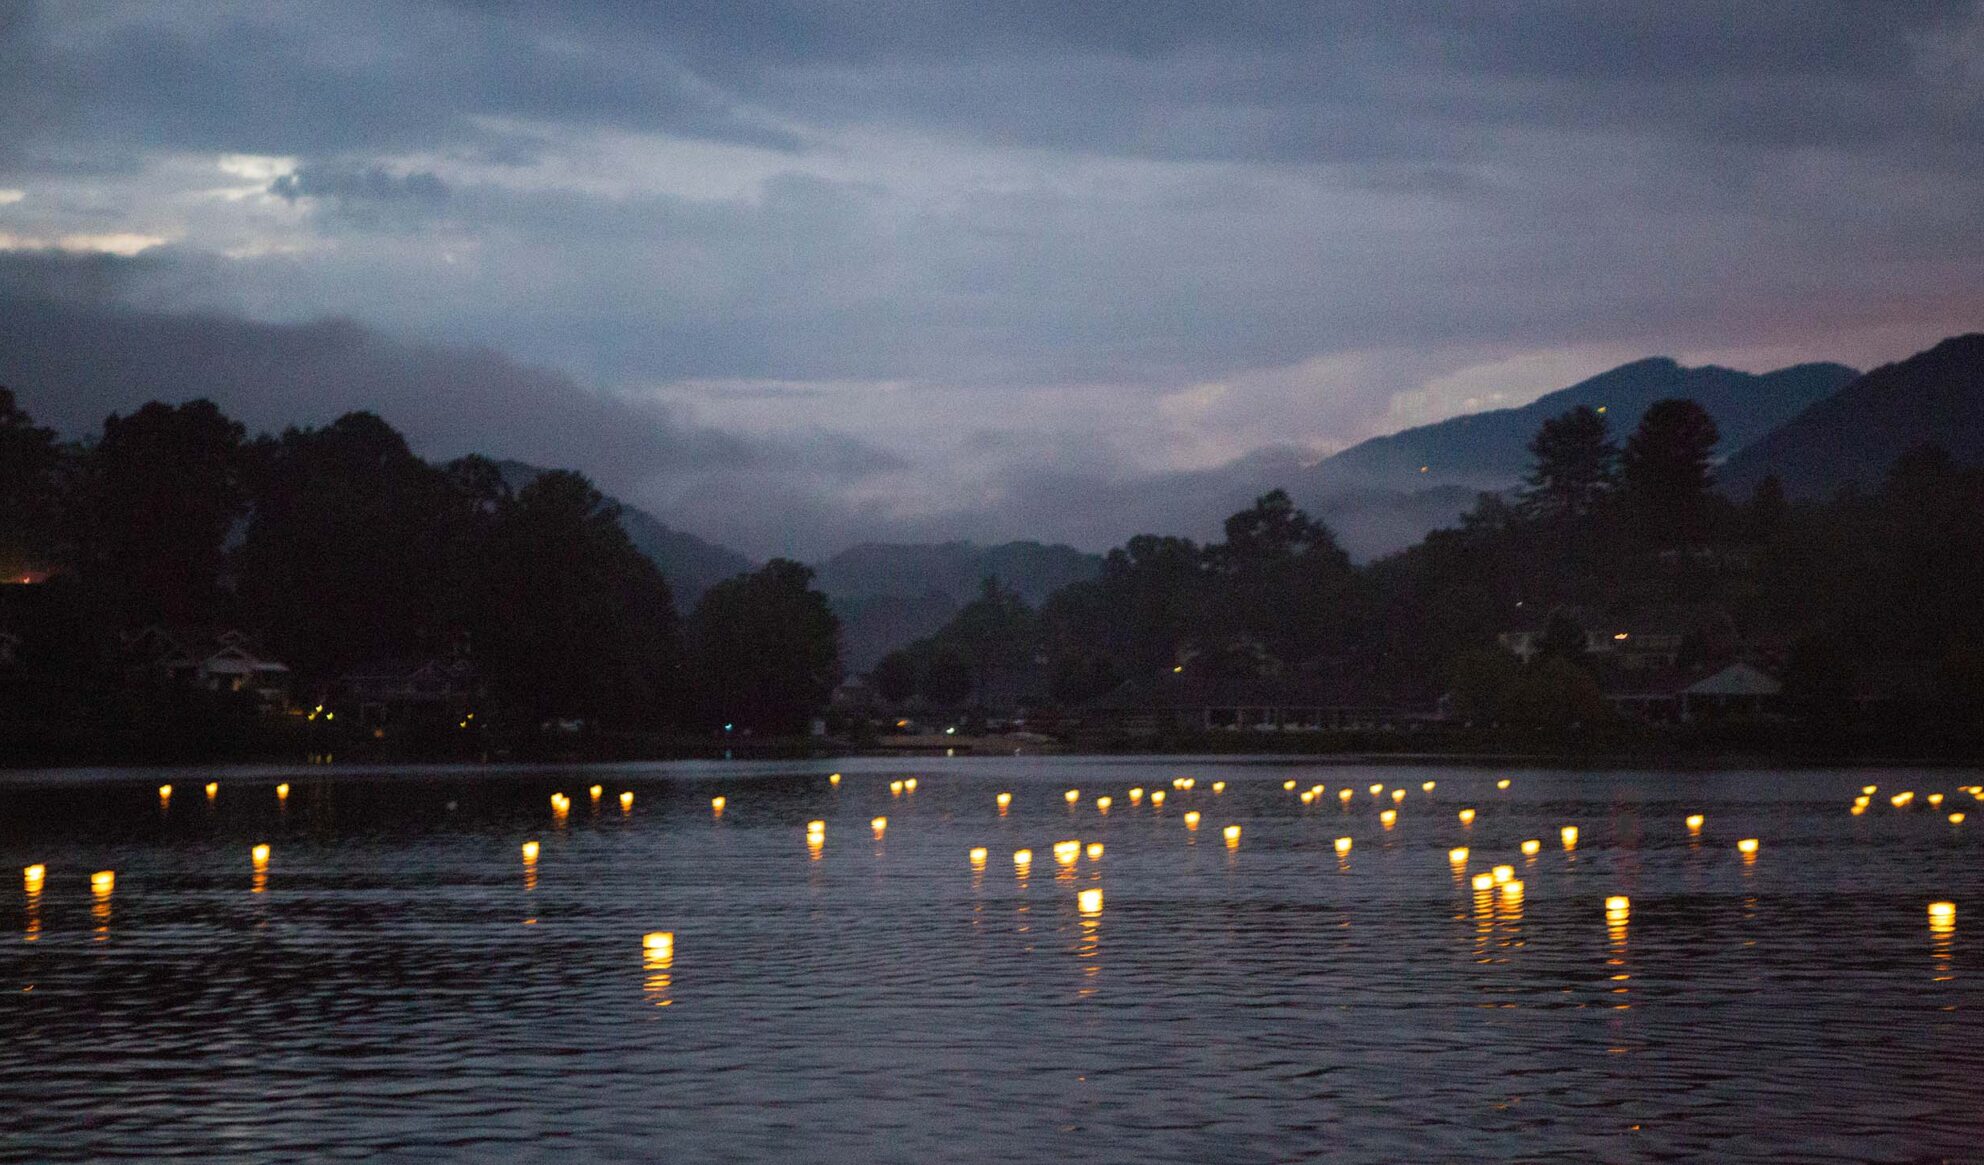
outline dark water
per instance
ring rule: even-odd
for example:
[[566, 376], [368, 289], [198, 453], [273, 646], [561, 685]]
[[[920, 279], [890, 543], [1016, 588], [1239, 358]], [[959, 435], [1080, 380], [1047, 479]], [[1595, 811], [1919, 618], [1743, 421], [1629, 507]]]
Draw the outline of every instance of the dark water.
[[[1089, 1161], [1984, 1161], [1984, 854], [1976, 772], [1588, 773], [1477, 770], [1019, 759], [844, 763], [838, 790], [820, 766], [685, 765], [553, 771], [115, 773], [1, 776], [0, 1157], [19, 1161], [580, 1160]], [[1472, 847], [1469, 873], [1513, 863], [1525, 894], [1478, 901], [1447, 860], [1456, 844]], [[1409, 789], [1394, 829], [1382, 829], [1370, 782]], [[1051, 843], [1075, 837], [1107, 849], [1062, 873]], [[1931, 932], [1929, 901], [1956, 902], [1954, 932]], [[1280, 787], [1289, 776], [1329, 791], [1311, 808]], [[1603, 900], [1630, 894], [1630, 922], [1608, 929]], [[643, 934], [673, 931], [672, 958], [644, 954]], [[1168, 790], [1164, 807], [1129, 804], [1131, 785]], [[91, 895], [90, 871], [117, 871], [107, 903]], [[1882, 787], [1865, 816], [1847, 810], [1864, 783]], [[45, 863], [44, 889], [27, 895], [19, 869]], [[828, 823], [817, 857], [802, 836], [811, 818]], [[546, 801], [558, 789], [574, 798], [562, 825]], [[248, 854], [257, 841], [274, 847], [260, 879]], [[1037, 855], [1022, 881], [1010, 855], [1024, 845]], [[1077, 908], [1084, 888], [1104, 890], [1099, 914]], [[919, 789], [892, 797], [888, 779], [913, 775]], [[532, 873], [520, 857], [527, 838], [543, 846]], [[1567, 854], [1557, 829], [1573, 822], [1582, 838]], [[1754, 862], [1734, 849], [1745, 835], [1762, 839]]]

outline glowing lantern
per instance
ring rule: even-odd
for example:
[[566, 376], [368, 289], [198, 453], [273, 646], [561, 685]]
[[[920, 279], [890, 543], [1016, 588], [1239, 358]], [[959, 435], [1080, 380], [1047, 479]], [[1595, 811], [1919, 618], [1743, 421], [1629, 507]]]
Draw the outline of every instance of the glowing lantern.
[[842, 778], [842, 774], [838, 772], [834, 772], [829, 775], [829, 779], [830, 785], [837, 787], [841, 782]]
[[1282, 786], [1285, 791], [1294, 791], [1297, 782], [1292, 778], [1284, 781]]
[[[563, 813], [569, 806], [569, 799], [562, 793], [553, 793], [550, 797], [550, 803], [556, 813]], [[283, 786], [278, 788], [279, 795], [281, 795]]]
[[871, 827], [875, 836], [879, 838], [883, 835], [887, 827], [888, 819], [884, 816], [879, 816], [871, 819]]
[[1014, 857], [1015, 865], [1023, 872], [1029, 867], [1033, 859], [1033, 855], [1030, 849], [1015, 850]]
[[1855, 816], [1863, 816], [1867, 809], [1867, 802], [1863, 801], [1856, 801], [1850, 808], [1850, 813]]
[[1384, 792], [1384, 786], [1380, 783], [1375, 783], [1370, 785], [1368, 791], [1374, 797], [1379, 796]]
[[1948, 815], [1948, 822], [1953, 825], [1961, 824], [1965, 819], [1965, 814], [1959, 810]]
[[217, 782], [208, 782], [204, 787], [205, 794], [209, 800], [216, 798], [219, 786]]
[[1079, 840], [1068, 840], [1055, 843], [1052, 851], [1056, 861], [1062, 865], [1072, 865], [1080, 858], [1081, 846]]
[[1353, 846], [1353, 839], [1349, 837], [1340, 837], [1335, 839], [1334, 846], [1335, 851], [1339, 856], [1346, 855], [1350, 852]]
[[890, 781], [889, 788], [892, 795], [900, 795], [903, 791], [905, 786], [903, 781], [899, 779]]
[[276, 794], [279, 800], [286, 800], [290, 791], [290, 785], [287, 783], [279, 783], [275, 789]]
[[1241, 826], [1235, 824], [1225, 826], [1222, 832], [1225, 840], [1229, 843], [1237, 842], [1241, 836], [1242, 830]]
[[113, 891], [115, 883], [115, 876], [114, 871], [104, 870], [92, 874], [90, 882], [93, 892], [99, 895], [107, 895]]
[[1494, 888], [1495, 882], [1491, 874], [1481, 873], [1473, 876], [1471, 880], [1471, 886], [1477, 892], [1486, 892]]
[[588, 791], [590, 799], [594, 801], [599, 801], [603, 794], [603, 786], [598, 784], [594, 784], [589, 787]]
[[717, 796], [712, 798], [711, 805], [714, 814], [721, 815], [725, 810], [727, 803], [727, 799], [722, 796]]
[[672, 958], [674, 939], [673, 932], [649, 932], [643, 936], [643, 949], [657, 958]]
[[1953, 902], [1945, 901], [1931, 902], [1927, 908], [1931, 931], [1942, 932], [1954, 931], [1956, 908]]
[[1012, 800], [1012, 794], [1009, 792], [999, 792], [995, 798], [998, 808], [1003, 812], [1008, 808]]
[[1112, 797], [1107, 796], [1101, 796], [1096, 799], [1095, 805], [1098, 811], [1103, 814], [1107, 814], [1113, 803]]
[[1166, 797], [1166, 792], [1161, 789], [1151, 791], [1150, 798], [1151, 802], [1154, 807], [1158, 807], [1162, 805]]
[[1578, 844], [1579, 830], [1577, 826], [1564, 826], [1560, 831], [1560, 838], [1564, 849], [1571, 850]]
[[1537, 855], [1540, 851], [1541, 843], [1539, 839], [1528, 839], [1523, 841], [1520, 848], [1521, 852], [1524, 856], [1532, 857]]
[[1464, 825], [1470, 825], [1475, 820], [1476, 812], [1473, 808], [1463, 808], [1457, 814], [1459, 821]]
[[1140, 804], [1144, 795], [1144, 789], [1141, 787], [1133, 787], [1128, 791], [1128, 795], [1132, 804]]
[[1878, 791], [1878, 785], [1869, 785], [1862, 787], [1861, 791], [1863, 795], [1870, 797]]
[[1392, 790], [1391, 795], [1394, 804], [1401, 804], [1406, 795], [1406, 790], [1400, 788]]
[[32, 864], [23, 868], [24, 885], [26, 892], [31, 894], [39, 892], [45, 880], [46, 874], [45, 866], [41, 864]]
[[1449, 857], [1450, 863], [1459, 866], [1464, 866], [1469, 858], [1469, 849], [1465, 847], [1455, 847], [1449, 851]]
[[1505, 778], [1498, 781], [1496, 786], [1498, 790], [1506, 790], [1510, 787], [1511, 783], [1510, 779]]
[[1188, 829], [1196, 830], [1199, 824], [1201, 816], [1199, 811], [1192, 810], [1185, 813], [1183, 820]]
[[1068, 789], [1064, 795], [1066, 802], [1071, 805], [1077, 804], [1080, 794], [1079, 789]]
[[1517, 899], [1522, 897], [1524, 893], [1524, 883], [1520, 880], [1511, 880], [1499, 883], [1502, 896], [1506, 899]]
[[1380, 812], [1380, 820], [1383, 827], [1388, 829], [1393, 827], [1397, 819], [1397, 811], [1392, 809], [1387, 809]]
[[258, 866], [267, 864], [271, 855], [271, 847], [265, 843], [252, 846], [251, 853], [251, 862]]
[[1492, 878], [1497, 884], [1511, 882], [1514, 878], [1514, 870], [1512, 866], [1506, 865], [1493, 866], [1490, 872]]
[[1436, 787], [1436, 781], [1429, 780], [1422, 783], [1421, 787], [1423, 792], [1432, 792]]
[[984, 847], [974, 847], [968, 851], [968, 858], [972, 866], [981, 867], [986, 863], [988, 856], [988, 850]]
[[1608, 921], [1621, 922], [1627, 918], [1630, 912], [1630, 900], [1627, 896], [1619, 895], [1606, 898], [1605, 903], [1605, 911]]
[[632, 791], [624, 791], [619, 794], [618, 800], [623, 811], [630, 810], [634, 802], [635, 796]]
[[904, 787], [909, 793], [914, 793], [918, 786], [918, 779], [913, 777], [906, 779], [903, 783]]
[[1313, 803], [1315, 796], [1313, 790], [1303, 790], [1299, 795], [1301, 801], [1304, 805]]
[[1940, 808], [1944, 800], [1944, 794], [1938, 792], [1927, 794], [1926, 799], [1929, 805], [1933, 808]]
[[1192, 790], [1195, 786], [1195, 778], [1181, 778], [1179, 782], [1179, 787], [1186, 791]]
[[534, 839], [523, 843], [521, 849], [523, 860], [528, 863], [537, 861], [540, 853], [540, 843]]
[[1078, 910], [1085, 915], [1095, 915], [1101, 913], [1103, 906], [1103, 894], [1101, 888], [1088, 888], [1079, 891], [1077, 895]]
[[1755, 838], [1740, 839], [1737, 845], [1738, 851], [1746, 857], [1752, 857], [1758, 852], [1759, 840]]
[[1094, 860], [1101, 858], [1104, 853], [1104, 844], [1099, 842], [1095, 842], [1087, 845], [1086, 850], [1087, 859]]
[[1354, 794], [1352, 789], [1346, 787], [1340, 791], [1339, 796], [1340, 801], [1347, 804], [1352, 798]]
[[169, 801], [172, 794], [173, 788], [171, 784], [163, 784], [158, 787], [158, 795], [161, 801]]
[[1894, 794], [1890, 799], [1891, 803], [1894, 807], [1899, 808], [1906, 806], [1912, 798], [1912, 794], [1906, 793]]
[[1702, 829], [1705, 822], [1705, 817], [1701, 814], [1693, 814], [1685, 818], [1685, 825], [1691, 833], [1698, 833]]
[[1213, 782], [1211, 787], [1212, 791], [1215, 795], [1222, 794], [1226, 786], [1226, 782], [1222, 780]]

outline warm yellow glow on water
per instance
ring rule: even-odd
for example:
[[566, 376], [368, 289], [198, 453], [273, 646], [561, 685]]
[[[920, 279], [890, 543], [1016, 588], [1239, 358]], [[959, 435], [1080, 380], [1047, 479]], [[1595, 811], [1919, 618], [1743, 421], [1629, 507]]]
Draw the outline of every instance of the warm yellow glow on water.
[[1065, 791], [1064, 798], [1068, 804], [1073, 805], [1079, 800], [1081, 790], [1072, 788]]
[[632, 791], [622, 791], [619, 795], [618, 800], [621, 808], [625, 811], [631, 809], [634, 803], [635, 795]]
[[1531, 857], [1535, 856], [1540, 852], [1541, 844], [1540, 839], [1527, 839], [1521, 843], [1520, 851], [1523, 855]]
[[1498, 790], [1507, 790], [1511, 785], [1510, 779], [1504, 778], [1497, 782], [1496, 786]]
[[1150, 798], [1153, 807], [1160, 807], [1164, 802], [1166, 798], [1166, 790], [1158, 789], [1151, 791]]
[[905, 786], [904, 781], [897, 779], [890, 782], [888, 787], [892, 795], [900, 795], [903, 791]]
[[1089, 843], [1086, 847], [1086, 857], [1092, 861], [1102, 857], [1105, 850], [1104, 844], [1099, 842]]
[[834, 772], [829, 775], [829, 784], [837, 787], [841, 782], [842, 778], [842, 774], [838, 772]]
[[1949, 813], [1948, 820], [1951, 825], [1961, 824], [1965, 819], [1965, 813], [1961, 811]]
[[968, 853], [968, 860], [975, 867], [981, 867], [986, 863], [988, 856], [988, 851], [986, 847], [972, 847]]
[[1870, 784], [1862, 787], [1861, 791], [1863, 795], [1870, 797], [1878, 792], [1878, 786]]
[[1382, 795], [1384, 789], [1384, 785], [1380, 783], [1375, 783], [1369, 786], [1368, 791], [1374, 797]]
[[1086, 888], [1078, 892], [1077, 897], [1078, 910], [1085, 915], [1097, 915], [1103, 910], [1103, 891], [1099, 888]]
[[1470, 826], [1476, 817], [1476, 811], [1472, 808], [1464, 808], [1458, 811], [1457, 817], [1461, 824]]
[[1235, 824], [1225, 826], [1222, 832], [1224, 838], [1229, 844], [1235, 843], [1240, 839], [1242, 831], [1241, 826]]
[[256, 865], [265, 865], [271, 858], [271, 847], [265, 842], [251, 847], [251, 862]]
[[1181, 789], [1185, 791], [1190, 791], [1195, 788], [1196, 778], [1185, 777], [1187, 778], [1180, 778], [1178, 784]]
[[1868, 803], [1863, 800], [1857, 800], [1850, 808], [1851, 815], [1858, 816], [1864, 815], [1868, 807]]
[[1490, 875], [1497, 884], [1506, 883], [1514, 880], [1514, 870], [1512, 866], [1506, 865], [1498, 865], [1491, 868]]
[[90, 885], [93, 891], [99, 895], [106, 895], [114, 891], [115, 879], [115, 871], [105, 870], [92, 873]]
[[290, 785], [287, 783], [279, 783], [274, 789], [279, 800], [285, 800], [288, 796], [290, 792]]
[[1095, 803], [1098, 813], [1107, 814], [1113, 803], [1112, 797], [1106, 796], [1101, 796], [1096, 799]]
[[660, 957], [668, 957], [672, 956], [674, 944], [674, 932], [659, 931], [646, 933], [643, 937], [643, 949]]
[[173, 791], [173, 786], [169, 784], [163, 784], [158, 787], [158, 796], [163, 801], [169, 800]]
[[727, 805], [727, 798], [722, 796], [717, 796], [712, 798], [711, 803], [713, 814], [720, 815], [724, 812]]
[[1033, 860], [1033, 852], [1029, 849], [1019, 849], [1014, 852], [1014, 864], [1023, 872], [1029, 867]]
[[1404, 799], [1407, 791], [1402, 788], [1397, 788], [1392, 790], [1391, 795], [1394, 804], [1400, 804]]
[[906, 791], [913, 793], [918, 789], [918, 778], [911, 777], [904, 780], [903, 784]]
[[588, 791], [590, 799], [594, 801], [598, 801], [602, 798], [604, 790], [602, 785], [598, 784], [594, 784], [589, 787]]
[[534, 839], [523, 843], [521, 848], [522, 858], [526, 863], [536, 862], [540, 853], [540, 843]]
[[1389, 829], [1393, 827], [1397, 819], [1397, 811], [1393, 809], [1387, 809], [1380, 812], [1380, 818], [1381, 824], [1384, 828]]
[[1705, 816], [1701, 814], [1693, 814], [1685, 817], [1685, 825], [1691, 833], [1698, 833], [1703, 827], [1705, 823]]
[[1211, 786], [1211, 790], [1215, 795], [1222, 794], [1226, 786], [1226, 782], [1222, 780], [1220, 781], [1214, 781]]
[[1285, 791], [1293, 791], [1296, 787], [1297, 782], [1292, 778], [1284, 781], [1282, 786]]
[[1346, 855], [1353, 849], [1353, 838], [1345, 836], [1336, 838], [1334, 844], [1335, 852], [1339, 855]]
[[1608, 897], [1605, 901], [1605, 911], [1608, 916], [1624, 916], [1630, 913], [1630, 900], [1627, 896], [1618, 895]]
[[1009, 792], [999, 792], [995, 799], [997, 806], [1003, 814], [1010, 805], [1012, 800], [1012, 794]]
[[1511, 880], [1499, 882], [1500, 892], [1505, 899], [1511, 899], [1520, 898], [1524, 893], [1524, 883], [1520, 880]]
[[1567, 850], [1575, 849], [1578, 843], [1579, 835], [1579, 830], [1577, 826], [1564, 826], [1560, 831], [1560, 837], [1563, 848]]
[[1079, 859], [1081, 848], [1079, 840], [1065, 840], [1054, 844], [1052, 852], [1056, 861], [1062, 865], [1072, 865]]
[[1740, 853], [1747, 857], [1753, 857], [1759, 850], [1759, 840], [1755, 838], [1746, 838], [1738, 841], [1737, 846]]
[[1492, 889], [1496, 883], [1492, 875], [1488, 873], [1480, 873], [1473, 876], [1471, 880], [1471, 886], [1476, 891], [1487, 891]]
[[1429, 780], [1422, 783], [1421, 789], [1425, 792], [1432, 792], [1436, 787], [1436, 781]]
[[1350, 788], [1346, 787], [1339, 792], [1339, 800], [1347, 804], [1351, 800], [1354, 795], [1354, 791]]
[[1943, 793], [1938, 792], [1934, 792], [1927, 795], [1925, 799], [1931, 808], [1940, 808], [1945, 798]]
[[569, 808], [569, 798], [561, 792], [555, 792], [550, 797], [550, 803], [555, 813], [562, 814]]
[[1466, 847], [1455, 847], [1449, 851], [1448, 856], [1451, 864], [1458, 865], [1465, 865], [1469, 858], [1470, 850]]
[[882, 837], [888, 825], [888, 820], [886, 816], [877, 816], [871, 820], [871, 828], [875, 836], [878, 838]]
[[1144, 795], [1144, 789], [1141, 787], [1133, 787], [1127, 791], [1129, 798], [1132, 804], [1140, 804]]
[[1938, 932], [1949, 932], [1954, 930], [1956, 911], [1955, 903], [1948, 901], [1938, 901], [1928, 904], [1928, 917], [1931, 930]]
[[1913, 798], [1913, 792], [1902, 792], [1894, 795], [1890, 798], [1891, 804], [1897, 808], [1902, 808], [1909, 804]]
[[31, 864], [23, 868], [24, 885], [26, 892], [31, 894], [39, 892], [45, 881], [46, 871], [44, 864]]
[[1200, 822], [1201, 814], [1197, 810], [1186, 811], [1183, 818], [1184, 823], [1188, 829], [1196, 830]]
[[209, 799], [214, 799], [217, 795], [219, 787], [218, 782], [208, 782], [204, 787], [205, 796]]
[[1303, 804], [1312, 804], [1315, 798], [1315, 794], [1313, 790], [1303, 790], [1299, 795], [1300, 799]]

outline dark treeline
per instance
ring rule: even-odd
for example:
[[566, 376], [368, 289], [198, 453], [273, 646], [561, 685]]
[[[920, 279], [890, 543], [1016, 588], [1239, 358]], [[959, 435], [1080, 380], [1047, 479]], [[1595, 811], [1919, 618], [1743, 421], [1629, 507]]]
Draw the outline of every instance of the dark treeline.
[[[1793, 505], [1773, 478], [1739, 501], [1714, 488], [1715, 421], [1690, 400], [1657, 403], [1620, 444], [1600, 411], [1582, 407], [1545, 423], [1531, 445], [1535, 466], [1521, 489], [1483, 496], [1457, 526], [1362, 569], [1350, 563], [1327, 530], [1274, 491], [1227, 520], [1221, 543], [1144, 535], [1109, 553], [1101, 578], [1062, 589], [1034, 611], [988, 579], [985, 593], [939, 633], [883, 660], [871, 678], [881, 698], [908, 709], [1161, 707], [1166, 684], [1187, 680], [1311, 693], [1307, 700], [1425, 710], [1424, 724], [1482, 747], [1630, 746], [1651, 731], [1606, 694], [1668, 673], [1696, 677], [1739, 660], [1757, 664], [1783, 683], [1770, 715], [1745, 726], [1697, 726], [1687, 732], [1705, 744], [1958, 751], [1976, 747], [1984, 714], [1984, 469], [1957, 467], [1941, 449], [1925, 446], [1900, 459], [1878, 489]], [[1643, 673], [1622, 673], [1590, 649], [1652, 613], [1681, 622], [1678, 647]], [[1509, 631], [1531, 628], [1528, 652], [1509, 651]]]
[[[838, 679], [835, 623], [806, 568], [783, 560], [715, 587], [681, 618], [666, 580], [623, 534], [615, 508], [580, 474], [550, 471], [513, 491], [490, 460], [472, 456], [436, 466], [412, 454], [401, 435], [373, 414], [351, 413], [324, 427], [253, 437], [209, 402], [146, 405], [81, 443], [61, 444], [0, 389], [0, 572], [38, 585], [5, 587], [0, 631], [8, 634], [0, 744], [17, 756], [169, 757], [292, 751], [300, 736], [315, 752], [373, 748], [383, 741], [428, 754], [469, 755], [567, 748], [613, 736], [640, 737], [645, 752], [704, 733], [771, 735], [803, 731]], [[282, 709], [225, 684], [168, 675], [148, 631], [191, 645], [232, 630], [284, 668]], [[445, 686], [413, 696], [389, 691], [425, 661], [415, 680]]]

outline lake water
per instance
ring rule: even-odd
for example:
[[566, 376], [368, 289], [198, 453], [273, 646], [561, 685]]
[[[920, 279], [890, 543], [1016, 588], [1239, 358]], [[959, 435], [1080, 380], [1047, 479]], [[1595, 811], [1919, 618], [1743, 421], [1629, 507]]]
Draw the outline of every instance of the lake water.
[[[0, 775], [0, 926], [0, 1156], [8, 1160], [771, 1161], [1903, 1161], [1984, 1160], [1984, 805], [1960, 791], [1978, 772], [1623, 773], [1235, 762], [1011, 758], [515, 770], [121, 772]], [[1524, 893], [1476, 895], [1466, 876], [1510, 863]], [[1106, 849], [1062, 868], [1051, 846], [1074, 838]], [[1954, 929], [1931, 928], [1927, 905], [1955, 902]], [[1631, 896], [1625, 924], [1607, 925], [1607, 896]], [[1880, 786], [1866, 814], [1848, 813], [1862, 784]], [[673, 932], [672, 954], [643, 949], [655, 931]], [[20, 879], [31, 862], [47, 866], [38, 894]], [[116, 871], [108, 896], [92, 893], [91, 872]], [[1309, 807], [1281, 784], [1327, 788]]]

